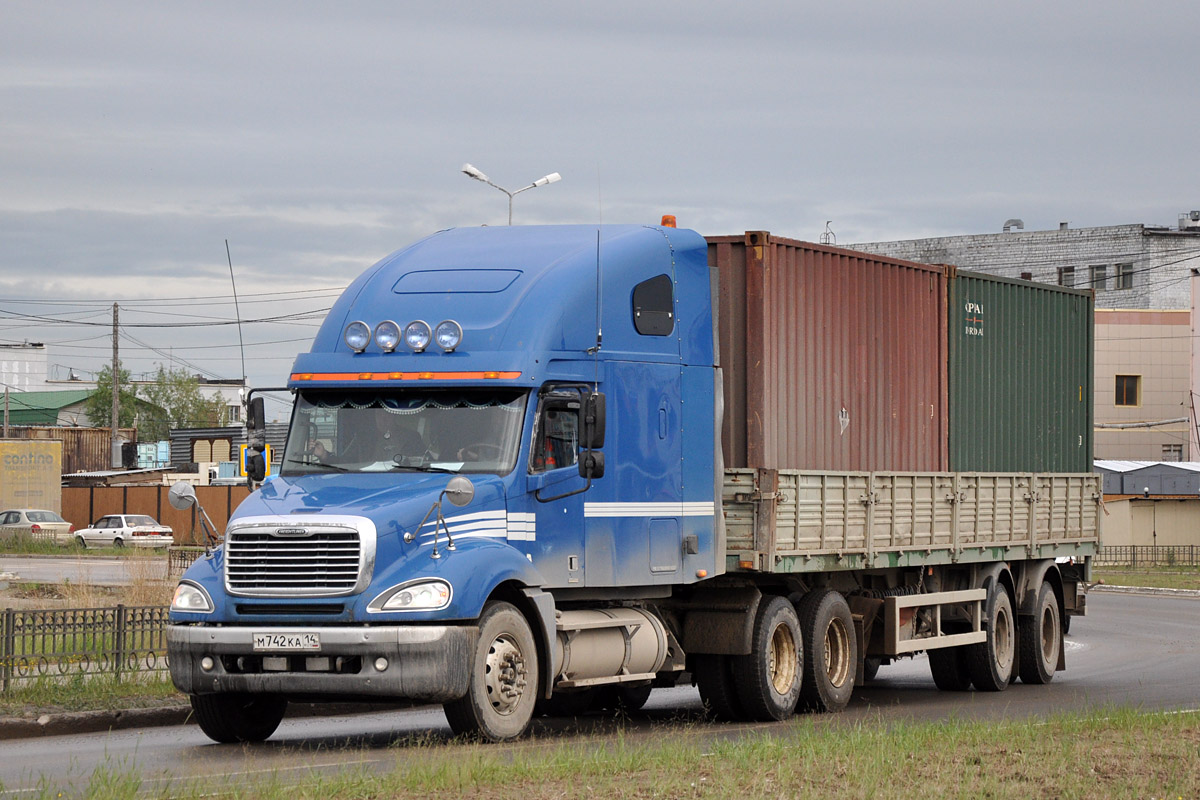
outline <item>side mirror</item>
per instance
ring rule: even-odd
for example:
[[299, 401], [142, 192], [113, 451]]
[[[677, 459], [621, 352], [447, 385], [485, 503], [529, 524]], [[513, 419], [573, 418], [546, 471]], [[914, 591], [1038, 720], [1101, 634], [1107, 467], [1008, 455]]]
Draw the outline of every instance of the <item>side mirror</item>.
[[606, 423], [606, 401], [604, 393], [592, 392], [584, 396], [580, 409], [580, 448], [584, 450], [600, 448], [604, 446]]
[[448, 500], [454, 505], [460, 507], [468, 505], [473, 499], [475, 492], [475, 488], [470, 479], [464, 476], [457, 476], [450, 479], [443, 493]]
[[605, 471], [604, 454], [600, 452], [593, 452], [583, 451], [580, 455], [580, 459], [578, 463], [579, 475], [584, 478], [590, 479], [603, 477]]
[[[261, 451], [265, 444], [265, 420], [264, 401], [262, 397], [254, 397], [248, 402], [246, 423], [249, 445]], [[261, 477], [256, 479], [261, 480]]]
[[197, 503], [197, 496], [192, 485], [185, 481], [179, 481], [172, 485], [168, 494], [168, 500], [173, 507], [179, 510], [185, 510]]
[[246, 468], [247, 478], [254, 482], [259, 482], [263, 481], [266, 475], [266, 464], [264, 455], [261, 450], [251, 450], [247, 449]]

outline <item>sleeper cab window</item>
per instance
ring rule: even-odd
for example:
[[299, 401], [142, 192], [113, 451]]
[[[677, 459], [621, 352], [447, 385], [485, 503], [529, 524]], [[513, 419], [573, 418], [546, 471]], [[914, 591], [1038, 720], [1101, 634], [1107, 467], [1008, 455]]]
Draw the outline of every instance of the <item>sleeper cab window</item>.
[[673, 288], [671, 278], [664, 274], [649, 279], [636, 285], [632, 296], [634, 325], [639, 334], [650, 336], [666, 336], [672, 334], [674, 326], [673, 303]]

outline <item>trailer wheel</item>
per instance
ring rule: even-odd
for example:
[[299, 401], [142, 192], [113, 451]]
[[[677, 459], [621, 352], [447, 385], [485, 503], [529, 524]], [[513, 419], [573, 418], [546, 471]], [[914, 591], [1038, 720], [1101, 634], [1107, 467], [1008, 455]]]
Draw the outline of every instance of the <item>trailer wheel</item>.
[[802, 645], [801, 628], [795, 608], [786, 598], [775, 596], [759, 606], [752, 634], [752, 649], [749, 655], [731, 658], [736, 691], [747, 719], [762, 721], [783, 720], [793, 714], [800, 696], [804, 655]]
[[833, 589], [813, 590], [803, 597], [798, 609], [803, 633], [803, 642], [806, 655], [801, 700], [806, 708], [821, 711], [840, 711], [848, 705], [853, 691], [857, 665], [857, 643], [850, 609], [844, 597]]
[[470, 682], [467, 693], [461, 698], [444, 704], [443, 709], [452, 730], [458, 735], [471, 735], [494, 741], [516, 738], [526, 731], [532, 717], [537, 697], [539, 666], [535, 641], [527, 619], [513, 606], [504, 602], [496, 602], [485, 607], [480, 619], [480, 637], [472, 660]]
[[971, 686], [971, 678], [966, 661], [966, 647], [958, 646], [927, 651], [930, 669], [935, 684], [940, 691], [968, 691]]
[[693, 676], [697, 685], [701, 698], [713, 718], [722, 721], [736, 721], [744, 718], [744, 711], [737, 695], [729, 656], [714, 654], [696, 654], [694, 658]]
[[286, 699], [274, 695], [242, 693], [220, 693], [218, 694], [192, 695], [190, 700], [197, 722], [204, 733], [210, 738], [219, 743], [258, 742], [265, 740], [276, 730], [283, 718], [287, 704]]
[[881, 659], [873, 657], [868, 657], [864, 659], [864, 682], [869, 682], [874, 681], [881, 666]]
[[983, 642], [967, 646], [966, 661], [971, 680], [977, 689], [983, 691], [1002, 691], [1007, 688], [1013, 677], [1016, 658], [1016, 630], [1011, 598], [1003, 585], [994, 580], [989, 583], [988, 596], [985, 603], [984, 620], [987, 630], [987, 639]]
[[1043, 582], [1039, 590], [1034, 616], [1019, 627], [1019, 675], [1024, 684], [1045, 684], [1051, 681], [1058, 665], [1063, 633], [1057, 596], [1049, 583]]

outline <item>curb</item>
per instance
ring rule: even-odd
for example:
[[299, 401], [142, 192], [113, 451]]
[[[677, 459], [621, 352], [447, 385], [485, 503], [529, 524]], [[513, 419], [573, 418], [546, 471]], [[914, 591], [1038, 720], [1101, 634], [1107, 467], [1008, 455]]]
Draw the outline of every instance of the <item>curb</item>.
[[[101, 711], [67, 712], [44, 714], [36, 719], [9, 717], [0, 718], [0, 741], [86, 733], [195, 724], [190, 705], [173, 705], [163, 707]], [[310, 703], [290, 702], [284, 719], [306, 718], [324, 716], [342, 716], [368, 712], [396, 710], [430, 706], [426, 703]]]
[[0, 740], [20, 739], [81, 733], [92, 733], [113, 730], [180, 725], [188, 721], [192, 711], [190, 706], [181, 706], [104, 711], [68, 712], [42, 715], [36, 719], [16, 718], [0, 718]]
[[1188, 589], [1179, 589], [1152, 587], [1139, 587], [1102, 584], [1096, 584], [1087, 591], [1091, 592], [1129, 594], [1191, 598], [1200, 598], [1200, 590]]

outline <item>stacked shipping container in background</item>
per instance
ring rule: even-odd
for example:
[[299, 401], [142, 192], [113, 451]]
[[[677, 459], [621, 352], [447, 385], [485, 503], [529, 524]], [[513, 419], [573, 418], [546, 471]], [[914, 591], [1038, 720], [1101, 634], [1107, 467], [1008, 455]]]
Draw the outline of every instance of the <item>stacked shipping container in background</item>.
[[725, 418], [722, 439], [726, 467], [852, 471], [1046, 471], [1091, 472], [1092, 449], [1092, 294], [1088, 292], [958, 271], [953, 267], [921, 264], [771, 236], [755, 230], [739, 236], [709, 237], [709, 262], [718, 272], [718, 362], [724, 373]]

